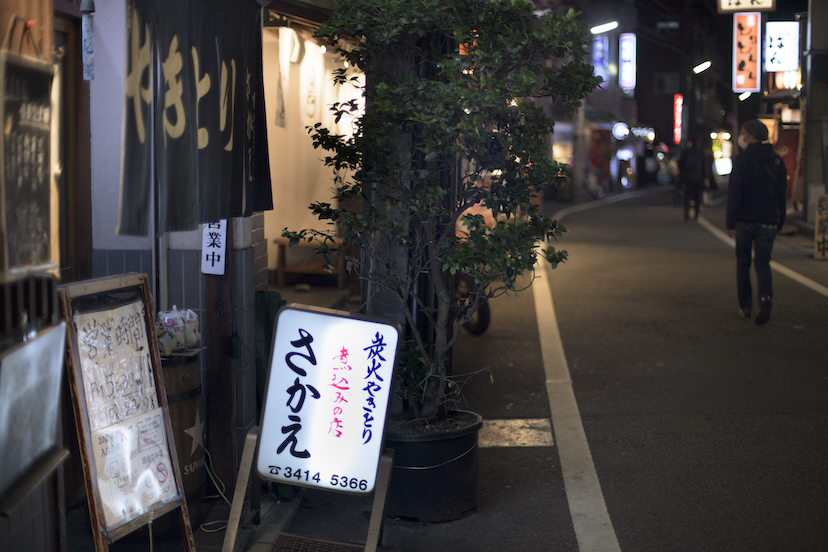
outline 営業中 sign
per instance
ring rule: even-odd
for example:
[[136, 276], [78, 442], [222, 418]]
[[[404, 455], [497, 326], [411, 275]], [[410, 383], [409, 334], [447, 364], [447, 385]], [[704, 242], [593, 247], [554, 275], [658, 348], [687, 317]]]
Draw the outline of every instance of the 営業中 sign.
[[203, 224], [202, 239], [201, 262], [201, 270], [203, 274], [224, 275], [225, 271], [227, 244], [226, 245], [227, 233], [227, 219], [223, 219], [215, 223], [207, 223]]
[[382, 448], [385, 420], [391, 388], [400, 330], [394, 323], [358, 317], [343, 312], [289, 304], [280, 310], [277, 318], [263, 408], [256, 469], [264, 479], [360, 494], [370, 493], [374, 488]]

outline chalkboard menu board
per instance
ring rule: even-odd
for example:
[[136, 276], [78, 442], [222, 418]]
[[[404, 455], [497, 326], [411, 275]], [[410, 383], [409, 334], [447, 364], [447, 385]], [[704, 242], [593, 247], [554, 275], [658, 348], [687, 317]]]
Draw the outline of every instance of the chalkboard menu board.
[[57, 238], [56, 198], [52, 191], [55, 150], [53, 143], [57, 121], [55, 94], [58, 88], [53, 85], [55, 77], [55, 66], [44, 61], [3, 50], [0, 54], [0, 117], [3, 131], [0, 135], [0, 223], [0, 255], [3, 273], [56, 268], [58, 251], [55, 242]]
[[172, 432], [163, 380], [146, 275], [129, 274], [68, 285], [60, 289], [61, 311], [67, 323], [66, 358], [90, 511], [96, 537], [96, 550], [106, 550], [107, 542], [114, 541], [176, 507], [180, 508], [182, 535], [188, 550], [192, 549], [192, 533]]

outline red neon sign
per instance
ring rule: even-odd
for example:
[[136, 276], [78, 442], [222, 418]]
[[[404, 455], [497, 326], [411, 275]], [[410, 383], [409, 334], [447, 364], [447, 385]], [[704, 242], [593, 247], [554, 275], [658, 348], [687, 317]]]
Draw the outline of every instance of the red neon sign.
[[681, 142], [682, 134], [681, 130], [682, 126], [683, 104], [683, 95], [679, 94], [674, 94], [674, 122], [673, 135], [674, 143], [678, 145]]

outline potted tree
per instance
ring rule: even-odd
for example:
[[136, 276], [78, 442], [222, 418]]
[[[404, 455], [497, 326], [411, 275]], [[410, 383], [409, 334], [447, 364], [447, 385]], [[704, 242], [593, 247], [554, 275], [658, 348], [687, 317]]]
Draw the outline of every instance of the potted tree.
[[[318, 124], [310, 130], [315, 146], [328, 152], [324, 162], [334, 170], [334, 203], [311, 204], [315, 216], [330, 223], [330, 231], [286, 229], [282, 237], [317, 242], [316, 252], [327, 257], [336, 250], [334, 235], [346, 244], [337, 252], [362, 281], [362, 300], [371, 307], [376, 301], [406, 326], [406, 345], [397, 368], [397, 384], [404, 401], [404, 430], [388, 426], [387, 440], [399, 434], [437, 434], [442, 452], [465, 459], [459, 470], [475, 477], [466, 485], [451, 475], [436, 483], [440, 494], [458, 495], [458, 487], [472, 487], [455, 507], [438, 505], [435, 512], [411, 513], [436, 501], [426, 490], [422, 503], [406, 489], [425, 489], [419, 480], [404, 485], [394, 470], [389, 508], [395, 512], [394, 490], [404, 489], [400, 515], [436, 522], [452, 519], [476, 505], [476, 454], [469, 460], [467, 442], [475, 454], [480, 416], [458, 410], [458, 386], [450, 374], [451, 347], [481, 302], [516, 289], [541, 259], [555, 267], [566, 259], [566, 252], [537, 243], [558, 239], [564, 226], [544, 216], [537, 197], [544, 191], [563, 185], [569, 168], [550, 159], [548, 140], [555, 125], [549, 115], [553, 108], [572, 114], [600, 81], [584, 61], [585, 30], [574, 11], [536, 15], [533, 4], [525, 0], [338, 0], [332, 19], [318, 31], [348, 63], [366, 74], [365, 111], [354, 119], [355, 134], [342, 136]], [[357, 101], [332, 105], [336, 121], [360, 113]], [[466, 441], [453, 448], [444, 439], [467, 417]], [[461, 298], [455, 293], [454, 281], [460, 273], [472, 285]], [[345, 66], [334, 75], [339, 84], [354, 78]], [[406, 443], [420, 437], [407, 437], [396, 444], [395, 468]], [[427, 466], [447, 463], [421, 458], [414, 462]]]

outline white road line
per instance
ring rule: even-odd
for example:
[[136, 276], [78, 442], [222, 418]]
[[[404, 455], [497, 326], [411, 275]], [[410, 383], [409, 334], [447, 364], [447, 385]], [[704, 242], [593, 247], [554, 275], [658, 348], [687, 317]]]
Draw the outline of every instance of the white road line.
[[[822, 285], [810, 279], [775, 261], [771, 261], [770, 265], [772, 269], [813, 290], [822, 295], [828, 298], [828, 287]], [[724, 232], [715, 226], [702, 216], [698, 217], [698, 223], [719, 239], [731, 247], [735, 249], [735, 240], [731, 238]]]
[[548, 395], [555, 438], [557, 445], [570, 512], [580, 552], [620, 552], [620, 547], [608, 513], [579, 412], [554, 310], [546, 269], [536, 270], [533, 293]]

